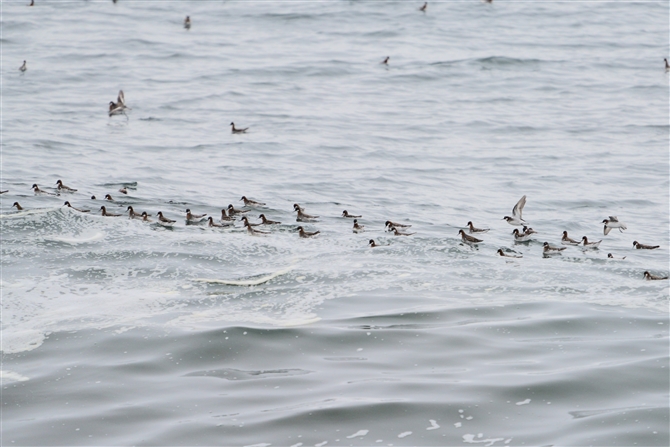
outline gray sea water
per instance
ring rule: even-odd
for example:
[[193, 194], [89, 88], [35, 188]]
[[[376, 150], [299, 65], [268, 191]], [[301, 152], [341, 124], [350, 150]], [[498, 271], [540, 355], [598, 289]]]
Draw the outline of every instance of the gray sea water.
[[[668, 281], [645, 281], [642, 273], [669, 274], [669, 77], [662, 60], [669, 55], [669, 2], [429, 2], [426, 13], [417, 10], [423, 2], [339, 1], [281, 2], [45, 1], [2, 2], [2, 155], [0, 204], [2, 300], [2, 445], [229, 445], [233, 446], [442, 445], [669, 445]], [[249, 236], [238, 219], [232, 229], [185, 223], [185, 208], [217, 218], [228, 203], [243, 209], [242, 194], [268, 204], [247, 214], [254, 223], [260, 213], [280, 222], [268, 235]], [[523, 216], [538, 233], [530, 243], [515, 244], [504, 217], [524, 194], [528, 197]], [[543, 258], [542, 242], [558, 245], [564, 229], [574, 238], [603, 239], [598, 250], [568, 247], [561, 255]], [[476, 247], [463, 244], [457, 232], [469, 221], [489, 230]], [[320, 218], [304, 226], [318, 237], [298, 238], [293, 203]], [[154, 222], [100, 216], [100, 205], [121, 215], [129, 205], [153, 215]], [[121, 88], [126, 93], [127, 115], [108, 117], [107, 110]], [[383, 230], [386, 219], [411, 224], [411, 236], [401, 238]], [[54, 194], [57, 179], [79, 191], [58, 196], [32, 194], [32, 183]], [[616, 215], [628, 228], [604, 236], [601, 220]], [[352, 220], [340, 217], [344, 209], [360, 217], [365, 233], [352, 233]], [[177, 221], [171, 228], [154, 223], [157, 211]], [[523, 255], [519, 260], [496, 256], [499, 247]], [[655, 250], [633, 250], [634, 241], [661, 246]], [[250, 131], [231, 134], [230, 122]], [[192, 17], [191, 30], [182, 28], [185, 15]], [[65, 200], [89, 214], [62, 207]]]

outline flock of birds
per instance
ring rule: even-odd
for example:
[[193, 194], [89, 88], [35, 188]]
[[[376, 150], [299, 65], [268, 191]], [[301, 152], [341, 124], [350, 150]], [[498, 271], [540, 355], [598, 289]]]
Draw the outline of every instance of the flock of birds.
[[[216, 221], [213, 217], [206, 214], [196, 214], [189, 209], [185, 210], [186, 225], [206, 224], [210, 228], [233, 228], [238, 218], [250, 235], [266, 235], [272, 232], [256, 228], [261, 227], [270, 228], [282, 222], [269, 219], [262, 213], [258, 216], [259, 222], [251, 222], [246, 214], [255, 209], [263, 209], [267, 204], [243, 196], [239, 199], [245, 204], [242, 208], [237, 208], [232, 204], [222, 209], [220, 218]], [[537, 232], [523, 219], [523, 210], [526, 204], [525, 194], [513, 207], [511, 215], [502, 217], [509, 225], [520, 227], [513, 230], [512, 235], [515, 243], [526, 243], [536, 239]], [[567, 231], [563, 231], [561, 241], [562, 246], [556, 246], [547, 242], [543, 242], [543, 256], [548, 257], [561, 254], [569, 246], [580, 246], [586, 250], [599, 248], [602, 240], [589, 240], [586, 235], [577, 240], [570, 237]], [[476, 228], [471, 220], [458, 232], [463, 243], [473, 247], [483, 242], [482, 236], [491, 230], [489, 228]], [[68, 186], [58, 179], [52, 192], [41, 188], [36, 184], [31, 185], [33, 192], [37, 195], [59, 196], [63, 193], [73, 194], [78, 190]], [[386, 220], [384, 229], [396, 236], [410, 236], [417, 233], [410, 232], [411, 224]], [[622, 232], [627, 229], [627, 225], [615, 216], [609, 216], [602, 221], [603, 233], [606, 237], [614, 228]], [[319, 216], [306, 213], [304, 207], [295, 202], [292, 209], [296, 216], [296, 223], [311, 223], [318, 222]], [[340, 216], [346, 219], [352, 219], [352, 232], [357, 233], [365, 233], [365, 226], [359, 223], [360, 215], [351, 214], [345, 209]], [[138, 212], [129, 204], [125, 210], [130, 219], [138, 219], [145, 222], [153, 222], [152, 215], [145, 211]], [[159, 210], [156, 214], [156, 224], [164, 226], [173, 226], [177, 221], [166, 216]], [[311, 238], [319, 235], [320, 231], [308, 231], [301, 225], [295, 228], [301, 238]], [[509, 258], [522, 258], [522, 254], [501, 248], [496, 251], [499, 256]], [[636, 249], [652, 250], [658, 249], [660, 245], [649, 245], [634, 241], [632, 245]], [[99, 209], [103, 217], [120, 217], [124, 215], [108, 211], [107, 206], [103, 205]], [[656, 276], [645, 270], [644, 278], [648, 280], [666, 280], [669, 276]], [[77, 212], [88, 213], [92, 210], [74, 207], [68, 199], [63, 205]], [[369, 239], [368, 244], [372, 248], [381, 246], [373, 239]], [[107, 193], [103, 198], [110, 203], [117, 202]], [[13, 206], [19, 211], [25, 210], [18, 202], [14, 202]], [[123, 186], [118, 192], [128, 195], [128, 189]], [[608, 253], [608, 258], [614, 259], [613, 253]], [[91, 196], [90, 200], [97, 200], [95, 196]], [[9, 191], [0, 191], [1, 195]]]
[[[206, 221], [209, 227], [229, 227], [234, 225], [235, 218], [239, 216], [244, 226], [250, 234], [257, 235], [271, 233], [254, 227], [277, 225], [282, 222], [270, 220], [263, 214], [259, 214], [260, 223], [253, 223], [244, 215], [253, 208], [264, 207], [264, 203], [248, 199], [243, 195], [241, 200], [248, 209], [237, 209], [231, 204], [226, 208], [221, 210], [221, 218], [217, 223], [212, 216], [193, 214], [189, 208], [185, 210], [187, 224], [201, 223]], [[503, 217], [509, 225], [522, 227], [521, 231], [515, 228], [512, 233], [515, 243], [529, 242], [534, 239], [537, 232], [528, 226], [521, 216], [526, 202], [525, 194], [512, 209], [512, 216]], [[564, 247], [553, 246], [547, 242], [543, 242], [543, 256], [550, 256], [559, 254], [569, 246], [581, 246], [585, 249], [597, 249], [603, 240], [593, 241], [584, 236], [579, 240], [571, 239], [565, 230], [560, 241]], [[490, 229], [476, 228], [470, 220], [464, 229], [458, 231], [464, 244], [473, 245], [483, 242], [479, 237]], [[123, 115], [128, 119], [126, 111], [132, 109], [126, 105], [124, 92], [120, 89], [116, 101], [109, 101], [108, 117]], [[412, 225], [389, 221], [385, 221], [385, 229], [397, 236], [410, 236], [416, 233], [407, 231]], [[605, 237], [613, 229], [626, 230], [627, 226], [614, 215], [603, 220]], [[32, 185], [33, 191], [37, 194], [58, 195], [62, 192], [72, 193], [78, 191], [57, 180], [57, 192], [52, 193], [39, 188], [37, 184]], [[296, 222], [315, 222], [320, 217], [305, 213], [305, 209], [296, 203], [293, 211], [297, 213]], [[350, 214], [344, 209], [342, 218], [353, 218], [353, 233], [364, 233], [364, 226], [357, 221], [363, 216]], [[138, 213], [129, 205], [126, 210], [131, 219], [140, 219], [146, 222], [153, 222], [147, 212]], [[158, 225], [173, 225], [176, 221], [166, 217], [159, 210], [156, 215]], [[307, 238], [317, 236], [320, 231], [308, 232], [301, 225], [296, 228], [300, 237]], [[647, 245], [634, 240], [633, 245], [636, 249], [658, 249], [659, 245]], [[507, 252], [501, 248], [497, 252], [501, 257], [521, 258], [521, 255]], [[231, 133], [236, 134], [246, 133], [249, 128], [239, 128], [231, 121]], [[649, 280], [665, 280], [668, 276], [656, 276], [645, 270], [644, 277]], [[122, 215], [109, 212], [104, 205], [100, 209], [102, 216], [117, 217]], [[84, 214], [91, 211], [73, 207], [68, 200], [62, 205]], [[190, 30], [192, 25], [190, 16], [186, 16], [183, 25], [186, 30]], [[22, 73], [27, 71], [27, 63], [25, 59], [19, 69]], [[425, 2], [418, 10], [426, 13], [429, 3]], [[371, 238], [368, 245], [375, 248], [380, 245]], [[388, 65], [390, 60], [388, 55], [380, 64]], [[110, 194], [105, 194], [105, 200], [112, 202], [114, 201]], [[17, 201], [12, 205], [19, 210], [24, 209]], [[670, 71], [668, 60], [664, 59], [666, 72]], [[127, 195], [127, 189], [123, 188], [118, 191]], [[482, 0], [488, 4], [494, 0]], [[607, 258], [615, 258], [610, 252]], [[30, 6], [34, 6], [35, 2], [31, 0]], [[0, 191], [1, 194], [8, 191]]]

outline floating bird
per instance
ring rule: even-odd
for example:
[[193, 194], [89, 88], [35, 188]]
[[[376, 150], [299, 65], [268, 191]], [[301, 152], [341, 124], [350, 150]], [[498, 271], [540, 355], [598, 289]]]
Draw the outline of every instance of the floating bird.
[[262, 221], [262, 224], [267, 225], [281, 224], [281, 222], [277, 221], [273, 221], [266, 218], [264, 214], [260, 214], [259, 217]]
[[474, 233], [481, 233], [481, 234], [485, 233], [489, 231], [489, 229], [482, 229], [476, 228], [474, 227], [472, 222], [470, 220], [467, 224], [468, 228], [469, 226], [469, 231], [471, 234]]
[[532, 234], [530, 233], [520, 233], [518, 229], [514, 229], [512, 233], [514, 237], [515, 242], [527, 242], [531, 240], [532, 238]]
[[609, 218], [602, 221], [604, 225], [603, 231], [604, 235], [608, 235], [612, 228], [618, 228], [620, 232], [627, 229], [626, 225], [622, 222], [619, 222], [617, 216], [609, 216]]
[[94, 195], [92, 195], [90, 199], [92, 200], [96, 200], [96, 196]]
[[[614, 257], [612, 253], [608, 253], [607, 257], [610, 259], [618, 259]], [[623, 257], [619, 259], [626, 259], [626, 256]]]
[[297, 214], [296, 221], [301, 222], [306, 222], [315, 221], [319, 216], [310, 215], [305, 213], [304, 214], [304, 209], [299, 206], [298, 204], [294, 204], [294, 211], [298, 213]]
[[368, 245], [371, 247], [375, 247], [380, 246], [372, 239], [370, 239]]
[[244, 202], [245, 206], [255, 207], [264, 206], [267, 204], [260, 202], [252, 200], [246, 198], [246, 196], [242, 196], [240, 200]]
[[[25, 60], [24, 59], [23, 63], [19, 69], [19, 71], [24, 72], [27, 70], [27, 64]], [[32, 6], [31, 4], [30, 6]]]
[[389, 231], [393, 232], [395, 236], [408, 236], [416, 234], [415, 232], [410, 233], [404, 232], [395, 227], [391, 227]]
[[319, 232], [321, 231], [311, 232], [306, 232], [302, 226], [298, 226], [297, 229], [299, 233], [300, 237], [305, 238], [313, 237], [321, 233]]
[[388, 65], [388, 64], [390, 57], [387, 56], [381, 63], [381, 64]]
[[349, 218], [360, 218], [363, 216], [359, 215], [353, 215], [349, 214], [347, 210], [344, 210], [342, 214], [342, 217]]
[[123, 187], [118, 190], [118, 191], [123, 194], [128, 194], [128, 191], [126, 187]]
[[127, 209], [129, 216], [132, 219], [136, 219], [134, 218], [140, 219], [141, 217], [141, 215], [134, 212], [134, 210], [132, 206], [128, 206]]
[[408, 228], [412, 226], [412, 225], [407, 224], [403, 224], [394, 222], [387, 220], [385, 223], [385, 228], [387, 228], [389, 232], [393, 228]]
[[419, 11], [425, 12], [427, 8], [427, 4], [429, 3], [425, 2], [424, 5], [419, 8]]
[[647, 271], [645, 271], [644, 274], [644, 278], [647, 280], [667, 280], [668, 278], [668, 276], [662, 277], [653, 275]]
[[184, 28], [188, 30], [191, 28], [191, 23], [190, 16], [186, 16], [185, 20], [184, 21]]
[[27, 6], [32, 6], [30, 7], [34, 6], [35, 2], [34, 0], [31, 0], [30, 4]]
[[245, 216], [244, 215], [241, 219], [245, 226], [259, 226], [262, 224], [258, 223], [251, 223], [249, 222], [247, 217]]
[[478, 243], [483, 242], [483, 241], [467, 234], [461, 229], [458, 234], [460, 234], [462, 238], [463, 242], [467, 243], [468, 244], [474, 244]]
[[548, 242], [544, 242], [543, 245], [543, 253], [544, 255], [557, 254], [566, 249], [568, 247], [557, 247], [551, 246]]
[[235, 209], [233, 205], [231, 204], [230, 203], [227, 209], [229, 217], [230, 216], [234, 216], [238, 214], [244, 214], [250, 211], [248, 210], [241, 210]]
[[124, 94], [121, 89], [118, 94], [117, 101], [116, 103], [112, 101], [109, 102], [109, 115], [110, 117], [114, 115], [122, 114], [127, 116], [124, 109], [131, 109], [125, 105], [125, 101]]
[[65, 201], [63, 206], [66, 206], [74, 210], [79, 212], [86, 213], [90, 212], [90, 210], [85, 210], [76, 208], [71, 205], [69, 201]]
[[264, 235], [270, 234], [270, 232], [255, 229], [247, 222], [245, 225], [245, 226], [247, 230], [251, 235], [255, 235], [259, 234]]
[[589, 242], [586, 236], [583, 236], [582, 240], [584, 248], [598, 248], [598, 247], [602, 241], [602, 240], [591, 242]]
[[187, 221], [191, 221], [192, 222], [196, 220], [202, 220], [207, 214], [196, 215], [192, 213], [190, 209], [186, 209], [186, 217]]
[[500, 256], [504, 257], [517, 258], [521, 258], [524, 256], [520, 255], [515, 255], [509, 254], [503, 251], [502, 248], [500, 249], [498, 249], [497, 252]]
[[169, 219], [165, 217], [164, 216], [160, 210], [157, 214], [158, 219], [160, 223], [171, 225], [175, 223], [177, 221]]
[[213, 217], [209, 216], [207, 220], [208, 220], [208, 226], [210, 227], [214, 227], [221, 228], [226, 227], [232, 225], [231, 223], [227, 223], [226, 225], [218, 224], [214, 222]]
[[55, 196], [60, 194], [58, 194], [50, 193], [50, 192], [40, 189], [37, 184], [33, 184], [32, 187], [33, 191], [37, 194], [42, 194], [51, 195]]
[[110, 201], [114, 201], [111, 195], [110, 194], [106, 194], [104, 198], [106, 199], [104, 200]]
[[144, 213], [143, 211], [141, 215], [142, 221], [147, 222], [152, 222], [152, 221], [149, 217], [148, 213], [145, 211]]
[[77, 190], [63, 184], [61, 180], [60, 179], [56, 181], [57, 188], [58, 190], [63, 191], [72, 192], [76, 192]]
[[24, 210], [24, 209], [18, 202], [14, 202], [12, 206], [12, 207], [16, 207], [18, 211]]
[[564, 231], [562, 236], [561, 243], [564, 245], [569, 245], [576, 246], [580, 244], [582, 242], [570, 238], [567, 231]]
[[118, 214], [108, 213], [105, 206], [103, 206], [99, 209], [102, 211], [102, 216], [111, 217], [118, 217], [122, 215]]
[[539, 233], [532, 228], [531, 227], [523, 226], [522, 230], [523, 232], [524, 233], [529, 235], [534, 234], [535, 234]]
[[234, 217], [228, 215], [226, 211], [226, 209], [222, 209], [221, 212], [221, 221], [233, 221], [235, 220]]
[[240, 129], [241, 128], [236, 128], [234, 122], [231, 122], [232, 132], [234, 134], [247, 133], [245, 132], [249, 129], [247, 128], [249, 127]]
[[526, 203], [526, 195], [524, 195], [517, 203], [514, 207], [512, 211], [512, 217], [506, 216], [503, 219], [507, 221], [508, 224], [516, 226], [520, 226], [526, 224], [522, 217], [522, 212], [524, 207]]
[[364, 226], [359, 224], [358, 223], [357, 219], [354, 219], [353, 224], [353, 232], [356, 233], [360, 233], [364, 232]]
[[[670, 71], [670, 64], [668, 62], [667, 58], [664, 58], [665, 66], [665, 70], [666, 72]], [[24, 64], [25, 66], [25, 62], [24, 60]]]
[[634, 240], [633, 245], [636, 249], [656, 249], [660, 247], [659, 245], [652, 246], [648, 245], [642, 244]]

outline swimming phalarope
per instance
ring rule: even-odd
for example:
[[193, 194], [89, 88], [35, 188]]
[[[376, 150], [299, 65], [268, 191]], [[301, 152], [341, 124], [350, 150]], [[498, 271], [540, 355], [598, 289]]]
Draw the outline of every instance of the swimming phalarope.
[[467, 234], [461, 229], [458, 234], [460, 234], [463, 242], [470, 244], [474, 244], [478, 243], [483, 242], [483, 241]]
[[394, 228], [408, 228], [412, 226], [413, 225], [407, 224], [403, 224], [394, 222], [387, 220], [385, 223], [385, 228], [389, 231], [391, 231], [393, 227]]
[[531, 234], [535, 234], [539, 233], [532, 228], [524, 225], [522, 229], [523, 233], [531, 235]]
[[24, 210], [24, 209], [18, 202], [14, 202], [12, 206], [12, 207], [16, 207], [18, 211]]
[[247, 217], [245, 216], [244, 215], [241, 219], [241, 220], [245, 226], [258, 226], [263, 225], [260, 223], [251, 223], [249, 222]]
[[293, 207], [294, 211], [298, 209], [303, 212], [305, 211], [304, 207], [301, 207], [299, 204], [295, 203], [294, 203]]
[[106, 199], [104, 200], [110, 201], [114, 201], [114, 200], [110, 194], [106, 194], [104, 198]]
[[520, 255], [515, 255], [509, 254], [503, 251], [502, 248], [497, 250], [497, 254], [498, 254], [503, 257], [517, 258], [521, 258], [524, 256]]
[[249, 234], [254, 235], [266, 235], [271, 233], [267, 231], [258, 230], [254, 228], [247, 222], [245, 225], [246, 228]]
[[196, 215], [192, 213], [190, 209], [186, 209], [186, 220], [190, 222], [201, 221], [207, 214]]
[[583, 236], [582, 240], [584, 248], [598, 248], [602, 240], [597, 241], [589, 242], [587, 237], [585, 236]]
[[266, 204], [264, 203], [248, 199], [247, 198], [246, 196], [242, 196], [240, 200], [243, 201], [245, 206], [254, 207], [265, 206]]
[[277, 221], [273, 221], [266, 218], [264, 214], [260, 214], [259, 217], [262, 221], [262, 224], [267, 225], [281, 224], [281, 222]]
[[230, 123], [232, 132], [234, 134], [246, 133], [246, 131], [250, 128], [236, 128], [234, 122], [232, 122]]
[[37, 194], [43, 194], [55, 196], [59, 195], [60, 194], [56, 194], [40, 189], [37, 184], [33, 184], [32, 187], [33, 191]]
[[[614, 257], [612, 253], [608, 253], [607, 257], [609, 258], [607, 259], [618, 259]], [[626, 259], [626, 257], [625, 255], [624, 257], [620, 258], [618, 258], [622, 260]]]
[[131, 110], [125, 103], [125, 99], [123, 90], [120, 90], [118, 94], [117, 101], [116, 103], [112, 101], [109, 102], [109, 113], [108, 111], [110, 117], [114, 115], [122, 114], [127, 116], [125, 112], [126, 109]]
[[315, 220], [320, 217], [318, 216], [311, 215], [304, 213], [302, 208], [296, 204], [294, 206], [294, 211], [298, 213], [297, 214], [296, 221], [301, 222], [306, 222], [315, 221]]
[[74, 210], [79, 212], [86, 213], [90, 212], [90, 210], [85, 210], [76, 208], [71, 205], [69, 201], [65, 201], [63, 206], [66, 206]]
[[391, 58], [387, 56], [381, 63], [381, 64], [388, 65], [388, 63], [390, 59]]
[[298, 226], [297, 229], [299, 233], [300, 237], [305, 238], [313, 237], [321, 233], [319, 232], [321, 231], [311, 232], [306, 232], [302, 226]]
[[532, 238], [532, 234], [519, 232], [519, 230], [518, 229], [514, 229], [512, 233], [514, 237], [515, 242], [527, 242], [531, 240]]
[[[19, 71], [24, 72], [27, 70], [27, 64], [25, 60], [24, 59], [23, 63], [19, 69]], [[31, 4], [30, 6], [32, 6]]]
[[661, 246], [657, 245], [654, 246], [642, 244], [634, 240], [633, 245], [636, 249], [656, 249], [660, 247]]
[[360, 233], [364, 232], [364, 226], [359, 224], [357, 219], [354, 219], [353, 224], [353, 232], [356, 233]]
[[190, 16], [186, 16], [185, 20], [184, 21], [184, 28], [188, 30], [191, 28], [191, 23]]
[[164, 216], [160, 210], [157, 214], [158, 220], [162, 223], [171, 225], [175, 223], [177, 221], [169, 219], [165, 217]]
[[617, 216], [609, 216], [608, 219], [605, 219], [601, 222], [604, 224], [603, 231], [604, 235], [608, 235], [612, 228], [618, 228], [620, 232], [627, 229], [625, 223], [619, 222]]
[[132, 206], [128, 206], [127, 209], [129, 216], [132, 219], [142, 219], [142, 215], [138, 213], [135, 212]]
[[372, 239], [370, 239], [368, 243], [369, 246], [372, 247], [377, 247], [380, 245], [378, 244]]
[[644, 273], [644, 278], [647, 280], [667, 280], [668, 278], [668, 276], [663, 277], [659, 276], [652, 275], [650, 272], [646, 271]]
[[425, 2], [424, 5], [419, 8], [419, 11], [424, 12], [427, 10], [427, 4], [429, 3]]
[[349, 214], [347, 210], [344, 210], [342, 214], [342, 217], [349, 218], [360, 218], [363, 216], [359, 215], [353, 215]]
[[57, 189], [60, 191], [72, 192], [76, 192], [77, 190], [63, 184], [61, 180], [60, 179], [56, 181]]
[[482, 234], [485, 233], [489, 231], [489, 229], [483, 229], [475, 228], [471, 220], [467, 224], [468, 228], [469, 226], [469, 231], [472, 235], [474, 233], [478, 233]]
[[235, 209], [233, 205], [231, 204], [230, 203], [227, 209], [229, 217], [230, 216], [234, 216], [238, 214], [244, 214], [250, 211], [248, 210], [243, 210]]
[[543, 254], [547, 255], [552, 254], [557, 254], [566, 249], [568, 247], [559, 247], [551, 246], [548, 242], [544, 242], [543, 245]]
[[562, 235], [561, 243], [564, 245], [568, 245], [575, 246], [579, 245], [582, 242], [570, 238], [567, 231], [564, 231]]
[[142, 221], [147, 222], [152, 222], [152, 221], [149, 217], [148, 213], [145, 211], [143, 213], [142, 211], [141, 217]]
[[224, 224], [219, 224], [214, 222], [213, 217], [209, 216], [207, 220], [208, 220], [208, 226], [211, 227], [215, 227], [219, 228], [228, 227], [232, 225], [232, 223], [231, 222], [227, 222], [224, 226]]
[[221, 216], [220, 220], [223, 221], [233, 221], [235, 220], [233, 216], [229, 216], [227, 213], [226, 209], [222, 209], [221, 212]]
[[517, 203], [514, 207], [512, 211], [512, 217], [506, 216], [503, 219], [507, 221], [508, 224], [516, 226], [520, 226], [526, 224], [522, 217], [522, 212], [524, 207], [526, 203], [526, 195], [524, 195]]
[[395, 227], [391, 227], [390, 230], [396, 236], [408, 236], [416, 234], [415, 232], [410, 233], [404, 232]]
[[123, 193], [121, 194], [126, 194], [127, 196], [128, 192], [128, 191], [126, 187], [123, 187], [119, 189], [118, 192]]
[[108, 213], [105, 206], [103, 206], [100, 208], [102, 216], [111, 217], [118, 217], [122, 215], [118, 214]]

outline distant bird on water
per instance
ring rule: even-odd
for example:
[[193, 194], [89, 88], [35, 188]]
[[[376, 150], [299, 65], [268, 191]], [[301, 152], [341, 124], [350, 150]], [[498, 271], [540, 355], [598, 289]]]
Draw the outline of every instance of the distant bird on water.
[[667, 276], [663, 277], [659, 276], [656, 276], [651, 274], [647, 271], [645, 271], [644, 274], [644, 278], [647, 280], [667, 280], [668, 278]]
[[248, 131], [248, 127], [246, 128], [236, 128], [234, 122], [231, 122], [230, 124], [232, 129], [232, 133], [235, 134], [246, 133], [247, 129]]
[[387, 56], [381, 63], [381, 64], [388, 65], [388, 64], [390, 57]]
[[429, 3], [425, 2], [423, 6], [419, 8], [419, 11], [425, 12], [427, 8], [427, 4]]
[[184, 28], [188, 30], [191, 28], [191, 23], [190, 16], [186, 16], [185, 20], [184, 21]]
[[27, 6], [34, 6], [35, 2], [34, 0], [31, 0], [30, 4]]
[[[24, 59], [23, 63], [19, 69], [21, 72], [25, 72], [27, 69], [26, 59], [25, 61]], [[667, 62], [666, 63], [667, 65]]]
[[659, 244], [654, 246], [642, 244], [634, 240], [633, 245], [636, 249], [655, 249], [659, 248]]
[[665, 70], [666, 72], [670, 71], [670, 64], [668, 62], [667, 58], [664, 58], [665, 66]]
[[125, 99], [123, 90], [120, 90], [117, 97], [117, 102], [109, 101], [109, 116], [117, 115], [122, 114], [127, 116], [124, 109], [131, 109], [125, 105]]

